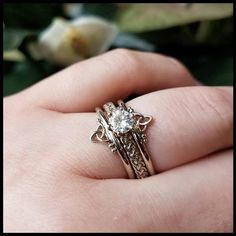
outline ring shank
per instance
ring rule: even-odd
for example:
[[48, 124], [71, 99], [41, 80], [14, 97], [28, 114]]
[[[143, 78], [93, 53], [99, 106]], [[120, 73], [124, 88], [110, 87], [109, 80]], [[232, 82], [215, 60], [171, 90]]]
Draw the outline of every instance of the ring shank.
[[135, 174], [132, 168], [132, 166], [130, 162], [128, 157], [124, 151], [124, 150], [121, 145], [120, 141], [118, 140], [113, 132], [108, 129], [109, 125], [106, 117], [104, 113], [100, 108], [96, 108], [96, 111], [98, 115], [99, 119], [98, 119], [101, 124], [105, 129], [106, 133], [109, 138], [110, 141], [114, 144], [119, 156], [120, 156], [121, 159], [128, 175], [128, 177], [132, 179], [135, 178]]
[[[109, 125], [107, 117], [117, 108], [113, 103], [109, 102], [103, 106], [105, 113], [99, 108], [95, 109], [99, 117], [98, 119], [100, 123], [104, 128], [107, 136], [109, 140], [109, 147], [114, 147], [121, 159], [127, 172], [129, 178], [134, 178], [139, 179], [154, 175], [154, 169], [150, 158], [144, 143], [139, 140], [139, 136], [136, 131], [132, 130], [122, 135], [118, 135], [110, 129], [109, 130]], [[127, 111], [127, 108], [123, 101], [118, 101], [118, 105]]]

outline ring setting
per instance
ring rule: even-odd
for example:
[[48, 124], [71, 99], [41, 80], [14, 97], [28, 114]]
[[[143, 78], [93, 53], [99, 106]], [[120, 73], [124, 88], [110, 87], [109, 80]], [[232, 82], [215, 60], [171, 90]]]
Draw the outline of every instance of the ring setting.
[[94, 142], [102, 142], [107, 143], [109, 147], [112, 152], [117, 152], [121, 159], [128, 174], [129, 178], [134, 178], [139, 179], [144, 178], [150, 176], [154, 174], [154, 169], [150, 157], [148, 153], [145, 145], [147, 141], [147, 137], [145, 133], [148, 124], [151, 122], [152, 118], [151, 116], [143, 115], [140, 113], [134, 111], [131, 107], [127, 107], [123, 101], [119, 100], [117, 106], [110, 102], [103, 105], [103, 110], [100, 108], [95, 108], [98, 115], [98, 126], [95, 132], [94, 131], [90, 139]]
[[111, 129], [118, 134], [121, 133], [125, 133], [132, 129], [135, 123], [135, 121], [133, 117], [133, 113], [130, 111], [125, 111], [123, 108], [119, 107], [114, 110], [108, 119], [109, 124]]

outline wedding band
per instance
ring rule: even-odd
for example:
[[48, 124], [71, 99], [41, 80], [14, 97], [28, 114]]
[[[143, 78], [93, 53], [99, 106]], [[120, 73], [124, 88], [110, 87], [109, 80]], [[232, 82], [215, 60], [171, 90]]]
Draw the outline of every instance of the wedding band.
[[129, 178], [134, 178], [139, 179], [154, 175], [154, 169], [152, 164], [151, 159], [147, 151], [145, 144], [147, 142], [147, 138], [145, 132], [147, 125], [151, 122], [152, 118], [151, 116], [143, 115], [139, 113], [134, 111], [131, 107], [127, 107], [123, 101], [119, 100], [117, 106], [110, 102], [103, 105], [103, 110], [100, 108], [95, 108], [98, 115], [98, 126], [95, 132], [92, 134], [91, 139], [94, 142], [103, 142], [107, 143], [109, 147], [112, 152], [117, 152], [121, 159], [128, 174]]

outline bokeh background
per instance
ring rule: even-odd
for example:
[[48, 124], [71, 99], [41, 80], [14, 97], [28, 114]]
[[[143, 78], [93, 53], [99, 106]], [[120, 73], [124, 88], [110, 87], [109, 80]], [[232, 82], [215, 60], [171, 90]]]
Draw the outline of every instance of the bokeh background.
[[177, 58], [185, 64], [197, 79], [208, 85], [232, 85], [233, 81], [233, 4], [225, 3], [212, 4], [184, 3], [154, 4], [48, 4], [5, 4], [3, 6], [3, 44], [4, 74], [3, 78], [4, 96], [18, 92], [72, 63], [92, 57], [109, 50], [120, 47], [166, 54]]

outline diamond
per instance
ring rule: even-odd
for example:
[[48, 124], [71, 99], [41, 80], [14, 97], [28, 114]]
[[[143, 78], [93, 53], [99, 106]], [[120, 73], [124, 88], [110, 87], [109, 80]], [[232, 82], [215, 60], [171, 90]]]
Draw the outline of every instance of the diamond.
[[119, 133], [125, 133], [132, 129], [135, 123], [134, 119], [133, 118], [133, 114], [118, 107], [112, 112], [111, 116], [110, 116], [108, 121], [111, 126], [111, 128], [114, 132]]

